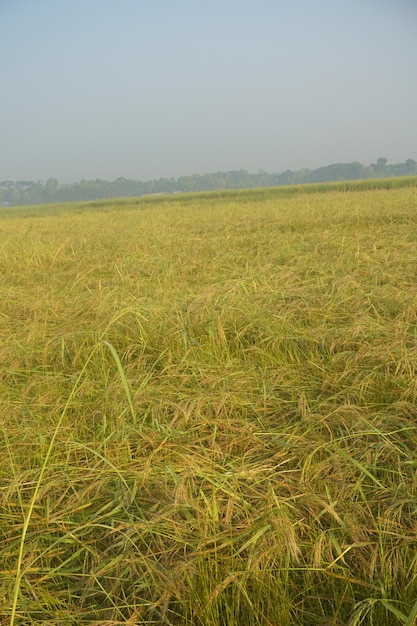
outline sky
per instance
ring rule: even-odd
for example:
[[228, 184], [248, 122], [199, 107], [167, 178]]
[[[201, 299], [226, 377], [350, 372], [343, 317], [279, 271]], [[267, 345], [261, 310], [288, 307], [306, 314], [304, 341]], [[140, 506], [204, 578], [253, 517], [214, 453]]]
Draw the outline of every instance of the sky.
[[383, 155], [390, 164], [417, 157], [417, 0], [0, 0], [0, 180], [44, 180], [54, 176], [62, 183], [123, 177], [141, 180], [240, 169], [275, 172], [318, 167], [332, 163], [358, 161], [367, 165]]

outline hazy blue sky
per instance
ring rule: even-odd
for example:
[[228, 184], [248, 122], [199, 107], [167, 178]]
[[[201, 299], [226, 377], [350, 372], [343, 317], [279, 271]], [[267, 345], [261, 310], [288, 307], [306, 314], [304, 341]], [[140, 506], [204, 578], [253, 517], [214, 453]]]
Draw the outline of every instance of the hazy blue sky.
[[62, 182], [99, 178], [112, 179], [123, 176], [142, 180], [232, 169], [279, 171], [357, 160], [367, 164], [385, 155], [391, 163], [417, 157], [417, 0], [167, 0], [0, 0], [0, 180], [37, 180], [55, 176]]

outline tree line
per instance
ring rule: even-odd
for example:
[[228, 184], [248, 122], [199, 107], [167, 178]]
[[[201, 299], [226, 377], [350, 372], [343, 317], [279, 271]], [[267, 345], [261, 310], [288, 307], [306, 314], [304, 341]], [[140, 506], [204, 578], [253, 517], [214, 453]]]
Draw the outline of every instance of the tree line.
[[231, 189], [237, 189], [318, 183], [325, 182], [417, 175], [417, 162], [413, 159], [408, 159], [404, 163], [388, 164], [386, 157], [381, 157], [367, 167], [359, 162], [332, 164], [315, 169], [287, 170], [280, 173], [269, 173], [260, 169], [257, 173], [251, 173], [243, 169], [232, 171], [220, 171], [208, 174], [196, 174], [174, 178], [162, 178], [146, 181], [134, 180], [121, 177], [113, 181], [101, 180], [82, 180], [78, 183], [62, 184], [55, 178], [50, 178], [44, 183], [43, 181], [7, 180], [0, 182], [0, 202], [3, 206], [14, 205], [23, 205], [105, 199], [167, 193], [192, 192]]

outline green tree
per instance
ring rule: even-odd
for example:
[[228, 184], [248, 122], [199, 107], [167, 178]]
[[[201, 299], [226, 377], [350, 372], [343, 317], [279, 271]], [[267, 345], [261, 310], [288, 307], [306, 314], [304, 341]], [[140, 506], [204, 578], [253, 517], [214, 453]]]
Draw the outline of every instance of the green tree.
[[372, 170], [374, 175], [378, 176], [379, 177], [383, 177], [387, 175], [388, 173], [387, 162], [387, 158], [383, 157], [379, 157], [376, 162], [371, 165]]
[[417, 174], [417, 162], [413, 159], [407, 159], [404, 164], [404, 171], [406, 175], [413, 175]]
[[47, 199], [52, 201], [56, 199], [57, 194], [59, 187], [59, 181], [55, 178], [51, 177], [46, 181], [44, 189], [45, 189], [45, 194]]

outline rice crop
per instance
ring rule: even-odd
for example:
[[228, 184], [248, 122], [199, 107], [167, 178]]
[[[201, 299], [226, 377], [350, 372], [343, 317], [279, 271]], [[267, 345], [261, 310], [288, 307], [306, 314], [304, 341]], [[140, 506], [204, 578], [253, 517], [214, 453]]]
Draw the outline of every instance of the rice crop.
[[95, 204], [16, 209], [0, 217], [0, 624], [51, 625], [323, 626], [416, 624], [417, 608], [417, 262], [417, 188], [275, 193], [271, 190], [155, 197]]

